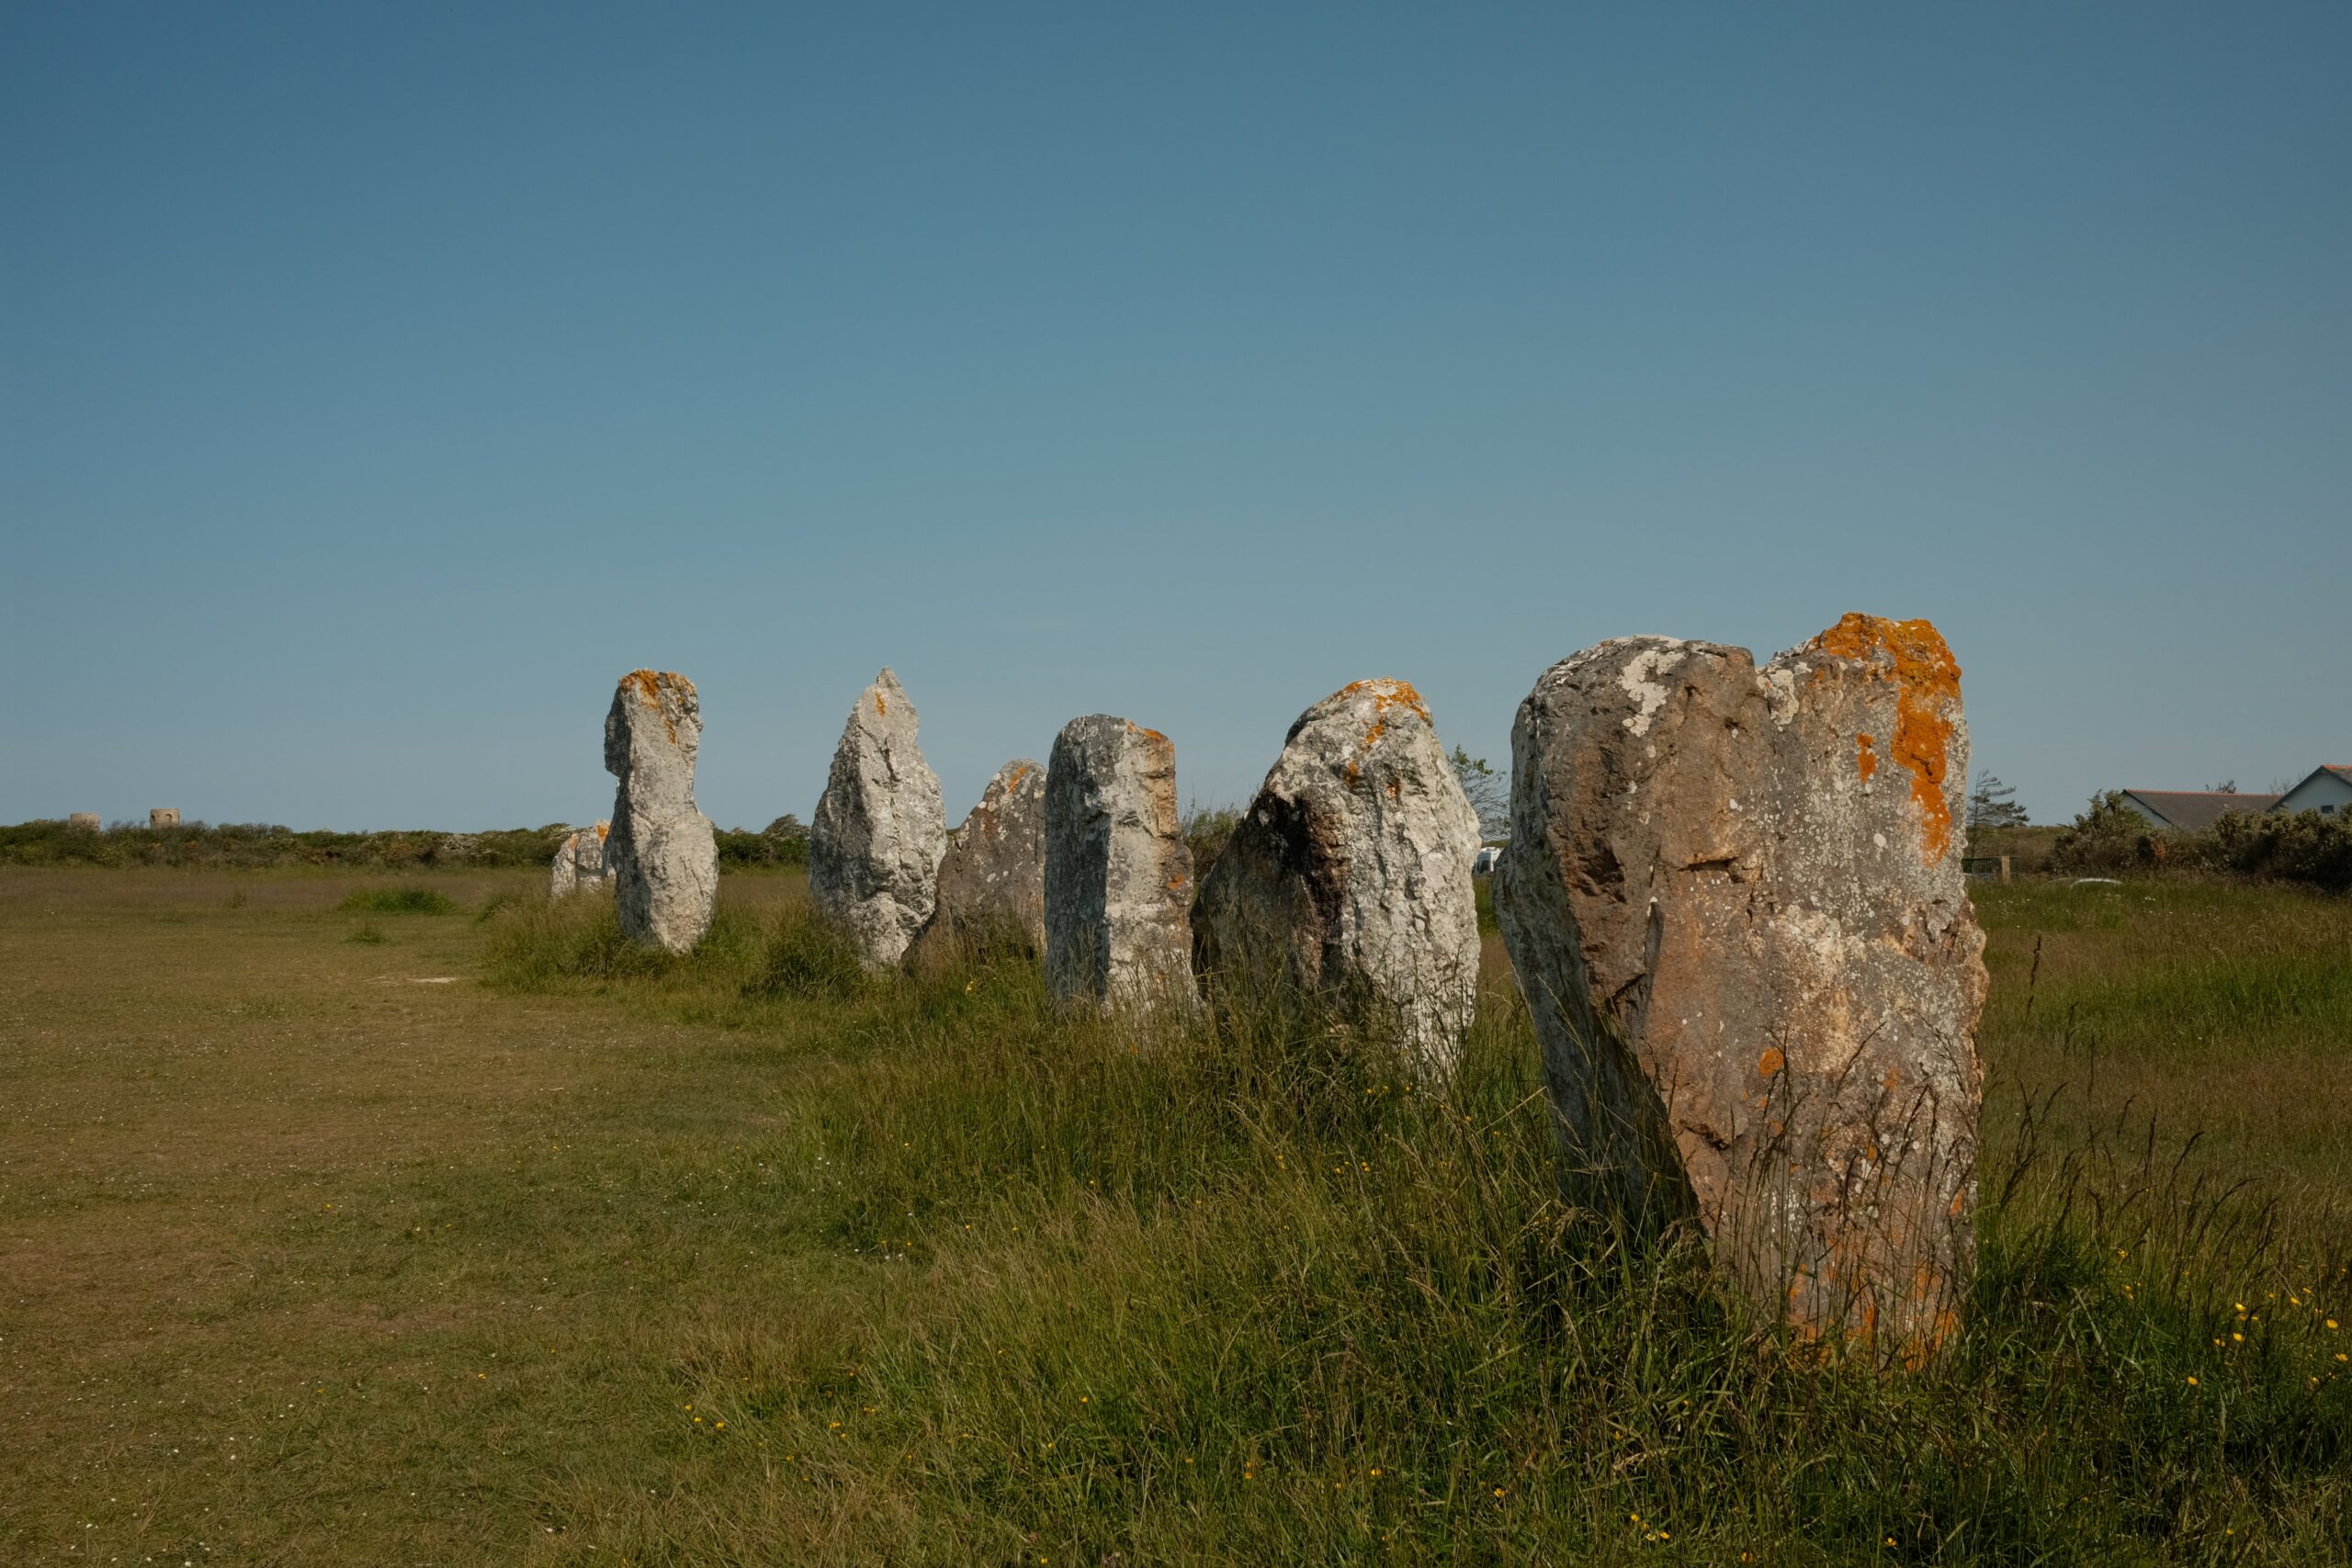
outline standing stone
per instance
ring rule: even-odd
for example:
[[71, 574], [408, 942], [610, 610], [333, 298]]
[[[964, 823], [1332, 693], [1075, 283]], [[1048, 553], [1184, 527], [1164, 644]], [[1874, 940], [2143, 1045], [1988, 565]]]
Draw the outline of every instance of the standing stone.
[[97, 813], [76, 812], [69, 815], [69, 825], [72, 829], [96, 831], [101, 829], [101, 819]]
[[1360, 681], [1310, 707], [1291, 728], [1283, 751], [1203, 885], [1193, 910], [1193, 956], [1205, 982], [1258, 986], [1275, 979], [1330, 997], [1364, 1024], [1390, 1029], [1427, 1077], [1449, 1077], [1475, 1011], [1480, 946], [1471, 866], [1479, 851], [1478, 824], [1431, 727], [1428, 707], [1408, 682]]
[[1049, 991], [1057, 1001], [1084, 1000], [1136, 1011], [1197, 1007], [1191, 962], [1188, 908], [1193, 889], [1191, 856], [1181, 831], [1172, 744], [1162, 735], [1117, 717], [1097, 715], [1072, 720], [1056, 739], [1047, 771], [1045, 808], [1045, 969]]
[[560, 899], [580, 891], [612, 891], [614, 874], [606, 863], [605, 846], [611, 824], [601, 820], [590, 828], [580, 829], [569, 834], [556, 852], [552, 865], [549, 898]]
[[156, 829], [179, 827], [181, 820], [179, 808], [161, 807], [151, 809], [150, 819], [151, 829]]
[[692, 788], [701, 726], [697, 694], [683, 674], [640, 670], [622, 678], [605, 722], [605, 767], [619, 780], [604, 854], [614, 879], [621, 927], [629, 940], [682, 953], [700, 942], [712, 920], [718, 885], [718, 856], [713, 826], [695, 806]]
[[1694, 1217], [1734, 1277], [1810, 1338], [1875, 1343], [1917, 1363], [1951, 1337], [1971, 1276], [1981, 1071], [1973, 1039], [1986, 984], [1954, 825], [1964, 807], [1968, 752], [1956, 663], [1930, 623], [1853, 615], [1758, 671], [1746, 649], [1657, 637], [1612, 639], [1552, 667], [1520, 707], [1513, 732], [1512, 832], [1495, 883], [1499, 922], [1543, 1044], [1546, 1077], [1581, 1193], [1649, 1222]]
[[1046, 770], [1033, 761], [1010, 761], [997, 773], [960, 829], [951, 835], [937, 874], [935, 908], [910, 951], [910, 962], [929, 961], [1008, 941], [1020, 942], [1031, 955], [1045, 952], [1045, 811]]
[[809, 830], [808, 886], [819, 910], [850, 932], [867, 968], [876, 970], [897, 964], [932, 913], [946, 835], [943, 794], [918, 745], [918, 715], [894, 673], [886, 667], [852, 708]]

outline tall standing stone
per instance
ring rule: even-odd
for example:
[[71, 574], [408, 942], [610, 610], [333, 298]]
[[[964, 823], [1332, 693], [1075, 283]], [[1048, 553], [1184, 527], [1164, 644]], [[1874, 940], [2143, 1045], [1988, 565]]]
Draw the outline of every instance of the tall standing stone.
[[639, 670], [621, 679], [605, 722], [605, 765], [618, 782], [604, 856], [613, 874], [622, 931], [632, 941], [679, 953], [692, 949], [707, 931], [714, 912], [718, 883], [718, 856], [713, 826], [695, 806], [693, 789], [701, 724], [696, 690], [683, 674]]
[[1426, 1076], [1441, 1081], [1450, 1076], [1475, 1012], [1480, 946], [1471, 867], [1479, 849], [1478, 823], [1436, 737], [1426, 705], [1408, 682], [1360, 681], [1308, 708], [1289, 730], [1283, 751], [1202, 886], [1192, 913], [1194, 960], [1205, 982], [1257, 986], [1274, 979], [1330, 998], [1368, 1025], [1390, 1029]]
[[808, 848], [809, 889], [820, 910], [851, 933], [868, 969], [880, 969], [898, 964], [934, 908], [936, 880], [947, 837], [940, 784], [920, 752], [917, 713], [893, 671], [885, 668], [853, 706], [811, 823]]
[[1165, 736], [1114, 716], [1097, 715], [1073, 720], [1061, 730], [1052, 750], [1046, 785], [1045, 968], [1049, 991], [1059, 1001], [1083, 1000], [1136, 1011], [1195, 1008], [1188, 912], [1193, 889], [1191, 856], [1182, 836], [1177, 800], [1173, 747]]
[[558, 900], [582, 891], [612, 892], [614, 876], [606, 863], [605, 846], [610, 831], [610, 821], [602, 821], [570, 833], [557, 850], [551, 867], [549, 898]]
[[1045, 951], [1044, 897], [1046, 768], [1023, 759], [1007, 764], [997, 773], [962, 826], [951, 835], [937, 874], [935, 908], [910, 951], [910, 962], [927, 960], [1011, 940], [1035, 955]]
[[1931, 624], [1853, 615], [1758, 671], [1746, 649], [1656, 637], [1617, 638], [1548, 670], [1520, 708], [1513, 732], [1512, 833], [1495, 883], [1502, 931], [1534, 1019], [1577, 1188], [1650, 1221], [1693, 1216], [1736, 1279], [1809, 1337], [1873, 1342], [1917, 1361], [1949, 1337], [1971, 1275], [1981, 1071], [1973, 1039], [1985, 988], [1982, 939], [1965, 892], [1955, 822], [1964, 808], [1968, 750], [1956, 663]]

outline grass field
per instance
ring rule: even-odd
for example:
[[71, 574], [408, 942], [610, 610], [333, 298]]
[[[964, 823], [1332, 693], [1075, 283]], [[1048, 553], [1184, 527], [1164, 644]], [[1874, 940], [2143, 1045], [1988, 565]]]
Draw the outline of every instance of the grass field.
[[1055, 1017], [1025, 963], [864, 986], [805, 915], [794, 875], [729, 876], [714, 938], [691, 963], [631, 955], [594, 909], [540, 910], [537, 874], [326, 874], [0, 869], [0, 1562], [423, 1563], [1866, 1562], [2328, 1563], [2352, 1557], [2352, 904], [2219, 884], [1991, 888], [1985, 1264], [1961, 1347], [1924, 1375], [1815, 1363], [1713, 1290], [1691, 1253], [1634, 1247], [1557, 1201], [1530, 1032], [1497, 951], [1463, 1079], [1443, 1100], [1412, 1090], [1375, 1046], [1261, 1021], [1138, 1049], [1112, 1029]]

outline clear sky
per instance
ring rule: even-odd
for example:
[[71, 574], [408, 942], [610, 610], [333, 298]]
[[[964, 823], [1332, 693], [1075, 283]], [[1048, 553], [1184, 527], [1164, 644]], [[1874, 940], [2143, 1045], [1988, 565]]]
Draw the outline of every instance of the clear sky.
[[0, 821], [86, 810], [351, 828], [529, 826], [604, 814], [600, 723], [617, 676], [641, 664], [687, 672], [703, 694], [702, 805], [724, 826], [810, 813], [849, 705], [880, 665], [897, 668], [956, 815], [1003, 760], [1045, 756], [1062, 721], [1109, 710], [1170, 733], [1188, 798], [1246, 799], [1302, 707], [1359, 676], [1418, 682], [1444, 736], [1502, 762], [1513, 707], [1547, 664], [1607, 636], [1651, 631], [1780, 649], [1853, 610], [1935, 619], [1961, 659], [1976, 753], [2042, 818], [2064, 818], [2098, 786], [2264, 785], [2352, 750], [2352, 6], [943, 6], [5, 4], [0, 51]]

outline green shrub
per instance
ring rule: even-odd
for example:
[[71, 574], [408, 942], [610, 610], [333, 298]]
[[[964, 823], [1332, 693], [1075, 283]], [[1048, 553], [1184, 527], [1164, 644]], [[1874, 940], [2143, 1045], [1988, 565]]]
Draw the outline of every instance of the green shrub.
[[755, 834], [740, 829], [718, 830], [715, 834], [721, 868], [740, 870], [782, 868], [806, 865], [808, 855], [806, 834], [777, 831], [773, 824], [769, 829]]
[[2335, 892], [2352, 890], [2352, 819], [2308, 811], [2294, 814], [2227, 812], [2201, 832], [2187, 833], [2158, 829], [2121, 801], [2120, 791], [2097, 795], [2071, 827], [2060, 832], [2052, 850], [2052, 868], [2064, 874], [2095, 874], [2188, 871], [2300, 882]]
[[2309, 810], [2292, 814], [2226, 814], [2201, 837], [2200, 851], [2210, 864], [2244, 874], [2302, 882], [2337, 892], [2352, 890], [2352, 818]]
[[1204, 880], [1239, 825], [1240, 814], [1231, 807], [1203, 807], [1195, 806], [1184, 815], [1182, 830], [1193, 858], [1195, 887]]
[[63, 822], [40, 821], [0, 827], [0, 863], [36, 865], [155, 865], [211, 869], [314, 866], [387, 869], [497, 868], [548, 864], [570, 829], [558, 823], [536, 829], [457, 834], [415, 830], [356, 833], [292, 830], [281, 825], [187, 823], [165, 829], [119, 822], [99, 832], [71, 829]]
[[458, 906], [446, 896], [435, 889], [419, 886], [406, 886], [393, 888], [374, 888], [356, 890], [345, 897], [338, 907], [342, 911], [363, 913], [442, 915], [456, 912]]

